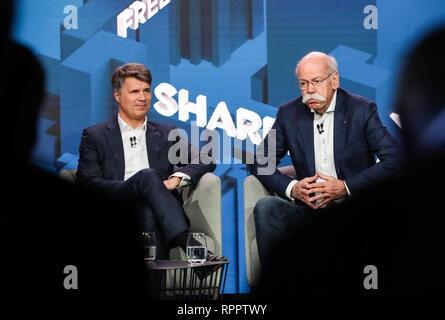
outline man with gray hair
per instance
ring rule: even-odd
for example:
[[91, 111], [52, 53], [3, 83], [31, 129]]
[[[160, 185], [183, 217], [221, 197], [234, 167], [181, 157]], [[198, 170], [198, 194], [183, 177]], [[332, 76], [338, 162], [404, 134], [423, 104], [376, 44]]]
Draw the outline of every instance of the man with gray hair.
[[[316, 210], [321, 211], [351, 196], [355, 196], [377, 183], [396, 176], [399, 167], [400, 153], [398, 143], [381, 122], [378, 115], [376, 104], [365, 98], [350, 93], [340, 88], [338, 68], [335, 58], [321, 52], [310, 52], [297, 63], [296, 73], [302, 96], [280, 105], [272, 130], [275, 130], [276, 142], [275, 158], [276, 164], [289, 152], [295, 172], [295, 178], [282, 174], [277, 168], [271, 175], [262, 175], [258, 170], [262, 166], [257, 162], [249, 168], [269, 191], [276, 193], [279, 197], [264, 197], [255, 205], [254, 214], [258, 247], [261, 263], [264, 265], [275, 246], [293, 235], [316, 219]], [[263, 142], [262, 149], [267, 150], [266, 146], [272, 143], [267, 135]], [[376, 162], [376, 155], [380, 161]]]

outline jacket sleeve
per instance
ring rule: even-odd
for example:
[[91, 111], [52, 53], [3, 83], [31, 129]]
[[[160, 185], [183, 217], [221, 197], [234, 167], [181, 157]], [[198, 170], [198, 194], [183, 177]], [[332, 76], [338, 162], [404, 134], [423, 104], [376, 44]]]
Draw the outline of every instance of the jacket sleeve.
[[375, 184], [394, 178], [398, 176], [402, 165], [402, 156], [400, 145], [383, 124], [378, 116], [377, 107], [373, 102], [366, 109], [364, 116], [364, 132], [370, 151], [378, 157], [379, 161], [374, 164], [370, 167], [353, 176], [349, 177], [345, 179], [352, 196], [365, 190]]
[[[175, 158], [179, 159], [179, 163], [175, 163], [179, 168], [179, 170], [175, 172], [180, 172], [188, 175], [191, 179], [191, 184], [196, 185], [201, 177], [203, 175], [208, 172], [213, 172], [216, 167], [215, 160], [212, 155], [211, 149], [208, 155], [204, 150], [201, 150], [197, 147], [193, 145], [186, 139], [177, 134], [176, 139], [173, 144], [176, 144], [170, 146], [169, 152], [176, 152]], [[182, 156], [181, 152], [185, 152], [187, 154]], [[176, 128], [172, 129], [175, 130]]]
[[270, 192], [274, 192], [282, 197], [286, 197], [286, 188], [293, 179], [290, 177], [281, 173], [277, 168], [278, 165], [281, 159], [285, 156], [289, 149], [287, 136], [281, 125], [282, 114], [281, 107], [278, 111], [276, 119], [272, 128], [258, 147], [254, 157], [254, 163], [247, 166], [251, 174], [255, 175], [260, 181]]
[[78, 183], [88, 187], [98, 187], [108, 191], [112, 191], [118, 187], [121, 183], [121, 181], [104, 179], [104, 175], [101, 163], [101, 160], [103, 156], [99, 151], [99, 147], [94, 136], [88, 129], [84, 129], [82, 135], [79, 150], [79, 159], [77, 175], [77, 181]]

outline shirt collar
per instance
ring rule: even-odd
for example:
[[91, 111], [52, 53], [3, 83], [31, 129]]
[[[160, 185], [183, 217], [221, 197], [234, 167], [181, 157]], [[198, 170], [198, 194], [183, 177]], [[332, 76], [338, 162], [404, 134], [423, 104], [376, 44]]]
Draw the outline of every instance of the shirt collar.
[[118, 115], [118, 122], [121, 132], [125, 131], [138, 130], [143, 130], [145, 133], [146, 129], [147, 121], [147, 117], [145, 117], [144, 123], [134, 129], [129, 125], [121, 118], [119, 114]]

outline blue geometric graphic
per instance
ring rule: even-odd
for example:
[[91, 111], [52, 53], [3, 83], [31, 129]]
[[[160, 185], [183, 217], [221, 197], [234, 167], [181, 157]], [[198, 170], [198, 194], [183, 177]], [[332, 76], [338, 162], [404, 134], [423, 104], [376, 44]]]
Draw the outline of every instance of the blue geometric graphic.
[[192, 64], [199, 64], [203, 60], [211, 61], [215, 66], [220, 66], [229, 60], [232, 53], [246, 41], [254, 38], [263, 31], [263, 0], [212, 0], [208, 1], [196, 0], [184, 0], [176, 1], [170, 5], [170, 23], [171, 37], [173, 45], [171, 51], [171, 63], [177, 66], [180, 58], [188, 59]]
[[268, 92], [269, 104], [277, 106], [299, 95], [299, 91], [295, 85], [295, 68], [298, 61], [306, 54], [311, 51], [331, 52], [341, 44], [374, 55], [377, 51], [376, 44], [377, 40], [376, 30], [368, 30], [363, 27], [363, 20], [366, 15], [362, 13], [365, 6], [375, 4], [375, 0], [344, 0], [334, 1], [316, 0], [308, 1], [268, 0], [267, 5], [267, 47], [268, 59], [267, 63], [268, 79]]

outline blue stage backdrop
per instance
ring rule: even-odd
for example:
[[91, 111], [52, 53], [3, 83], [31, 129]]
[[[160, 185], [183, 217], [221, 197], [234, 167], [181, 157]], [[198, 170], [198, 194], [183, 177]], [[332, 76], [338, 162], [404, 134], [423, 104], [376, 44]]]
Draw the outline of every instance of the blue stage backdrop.
[[[402, 55], [417, 38], [445, 18], [445, 1], [441, 0], [240, 0], [160, 0], [156, 1], [114, 0], [18, 0], [13, 38], [34, 50], [46, 72], [46, 99], [39, 120], [39, 138], [32, 157], [35, 162], [57, 174], [61, 168], [77, 168], [78, 149], [82, 129], [115, 116], [118, 108], [113, 98], [110, 77], [115, 67], [128, 62], [141, 62], [151, 69], [153, 76], [153, 104], [149, 114], [149, 120], [173, 124], [190, 132], [193, 127], [201, 131], [205, 128], [218, 131], [221, 136], [221, 156], [215, 173], [222, 179], [223, 254], [231, 260], [226, 286], [226, 293], [249, 293], [246, 277], [242, 185], [247, 173], [245, 166], [232, 152], [223, 154], [223, 140], [230, 143], [228, 150], [244, 149], [272, 126], [278, 105], [299, 95], [294, 72], [297, 61], [309, 51], [318, 50], [332, 54], [338, 60], [341, 87], [377, 102], [381, 119], [391, 132], [398, 136], [397, 117], [392, 116], [392, 101]], [[246, 118], [248, 123], [259, 128], [259, 135], [246, 135]], [[138, 8], [150, 6], [145, 17]]]

